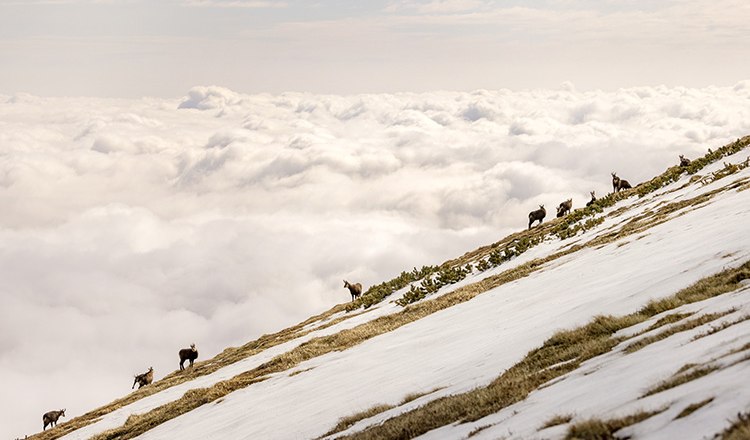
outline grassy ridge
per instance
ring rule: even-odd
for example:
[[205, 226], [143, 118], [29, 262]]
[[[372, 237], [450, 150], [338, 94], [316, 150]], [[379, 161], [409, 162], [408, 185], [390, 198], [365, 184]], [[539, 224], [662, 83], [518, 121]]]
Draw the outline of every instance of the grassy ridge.
[[564, 440], [611, 440], [626, 439], [630, 437], [620, 437], [614, 434], [621, 429], [639, 423], [664, 411], [666, 408], [655, 411], [643, 411], [623, 417], [605, 420], [593, 419], [577, 423], [569, 428]]

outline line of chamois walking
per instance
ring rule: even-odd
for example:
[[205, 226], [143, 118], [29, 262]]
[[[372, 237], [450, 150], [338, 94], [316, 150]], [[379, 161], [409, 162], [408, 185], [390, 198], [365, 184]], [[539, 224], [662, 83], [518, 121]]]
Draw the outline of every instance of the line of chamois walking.
[[[178, 353], [180, 361], [179, 366], [180, 371], [185, 370], [184, 365], [185, 361], [189, 361], [189, 368], [193, 367], [194, 362], [198, 356], [198, 352], [195, 344], [194, 343], [188, 348], [180, 349]], [[145, 373], [134, 375], [134, 381], [131, 390], [134, 389], [137, 383], [139, 389], [152, 383], [154, 376], [154, 371], [153, 367], [150, 367]], [[48, 426], [52, 427], [56, 426], [58, 419], [65, 416], [65, 409], [57, 411], [51, 411], [47, 412], [42, 416], [43, 422], [43, 432]]]
[[[532, 211], [528, 214], [529, 223], [528, 224], [528, 229], [531, 229], [534, 222], [539, 222], [537, 225], [541, 224], [546, 216], [546, 210], [543, 204], [539, 205], [539, 209]], [[628, 181], [618, 177], [615, 172], [611, 172], [612, 178], [613, 192], [618, 192], [625, 189], [633, 188]], [[560, 218], [570, 213], [572, 209], [572, 199], [568, 199], [559, 204], [556, 210], [556, 217]], [[587, 207], [593, 204], [597, 199], [594, 191], [590, 191], [591, 199], [586, 204]]]
[[[192, 368], [194, 361], [198, 358], [198, 353], [195, 344], [191, 344], [189, 348], [180, 349], [178, 353], [180, 361], [179, 366], [180, 371], [185, 370], [184, 363], [189, 362], [188, 368]], [[153, 381], [154, 372], [153, 367], [149, 367], [148, 371], [144, 373], [135, 375], [133, 384], [131, 389], [134, 389], [137, 383], [139, 389], [144, 386], [150, 385]], [[57, 411], [49, 411], [43, 415], [44, 431], [48, 425], [51, 427], [56, 426], [58, 418], [65, 416], [65, 409]], [[546, 210], [542, 203], [537, 210], [531, 211], [528, 215], [529, 220], [528, 229], [531, 229], [534, 222], [538, 221], [540, 226], [546, 216]], [[343, 280], [343, 287], [349, 290], [352, 303], [362, 295], [363, 289], [361, 283], [351, 283], [347, 280]], [[615, 172], [611, 173], [612, 178], [613, 192], [616, 193], [623, 190], [633, 188], [628, 181], [617, 176]], [[556, 218], [560, 218], [570, 213], [572, 209], [572, 199], [568, 199], [560, 203], [557, 208]], [[691, 160], [679, 154], [680, 164], [681, 167], [686, 167], [690, 165]], [[597, 201], [595, 191], [590, 191], [591, 198], [586, 204], [587, 208]]]
[[[546, 211], [542, 203], [537, 210], [531, 211], [528, 215], [529, 220], [528, 229], [531, 229], [534, 222], [538, 221], [539, 226], [542, 222], [546, 215]], [[613, 192], [616, 193], [620, 191], [633, 188], [632, 186], [628, 181], [617, 176], [616, 172], [611, 173], [612, 178]], [[557, 218], [559, 218], [569, 214], [572, 208], [572, 199], [568, 199], [568, 200], [561, 202], [557, 208]], [[688, 167], [692, 161], [681, 154], [679, 155], [680, 167]], [[590, 192], [591, 198], [586, 204], [587, 207], [592, 205], [597, 199], [594, 191]]]

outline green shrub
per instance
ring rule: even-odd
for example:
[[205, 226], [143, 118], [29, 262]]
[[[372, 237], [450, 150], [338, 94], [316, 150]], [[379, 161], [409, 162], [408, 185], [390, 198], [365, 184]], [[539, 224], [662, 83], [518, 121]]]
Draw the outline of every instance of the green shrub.
[[358, 299], [347, 305], [346, 310], [351, 311], [358, 309], [361, 307], [367, 308], [382, 301], [382, 300], [396, 291], [405, 287], [409, 284], [429, 276], [439, 269], [435, 266], [424, 266], [420, 269], [414, 268], [409, 272], [404, 271], [400, 275], [393, 279], [371, 287]]

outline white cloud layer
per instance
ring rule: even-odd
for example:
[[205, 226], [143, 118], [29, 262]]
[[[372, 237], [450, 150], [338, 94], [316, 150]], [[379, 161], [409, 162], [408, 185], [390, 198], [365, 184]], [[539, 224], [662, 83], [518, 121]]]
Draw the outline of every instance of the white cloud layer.
[[608, 192], [610, 170], [634, 183], [646, 179], [676, 163], [678, 153], [693, 157], [750, 132], [750, 80], [731, 87], [687, 88], [647, 87], [579, 93], [570, 83], [557, 90], [446, 92], [414, 94], [337, 96], [290, 93], [278, 95], [242, 95], [221, 87], [195, 87], [182, 100], [116, 100], [0, 95], [0, 240], [0, 302], [0, 373], [6, 385], [0, 404], [0, 436], [12, 438], [40, 430], [42, 412], [66, 406], [70, 418], [129, 392], [133, 375], [153, 365], [158, 379], [177, 367], [177, 350], [195, 341], [203, 359], [349, 299], [340, 281], [345, 277], [371, 286], [415, 265], [435, 264], [527, 226], [526, 214], [541, 202], [550, 207], [572, 196], [575, 207], [588, 201], [588, 191]]

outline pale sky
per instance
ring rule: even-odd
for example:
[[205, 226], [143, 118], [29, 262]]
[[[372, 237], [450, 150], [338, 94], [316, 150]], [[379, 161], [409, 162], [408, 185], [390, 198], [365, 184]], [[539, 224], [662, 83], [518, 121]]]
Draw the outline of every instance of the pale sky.
[[0, 93], [26, 92], [43, 96], [178, 97], [195, 85], [218, 85], [246, 93], [297, 91], [341, 94], [406, 91], [549, 88], [571, 80], [579, 89], [611, 89], [639, 85], [691, 86], [730, 85], [747, 78], [750, 66], [746, 48], [750, 46], [750, 3], [743, 0], [602, 1], [570, 0], [523, 1], [463, 0], [333, 0], [311, 1], [289, 0], [0, 0]]

